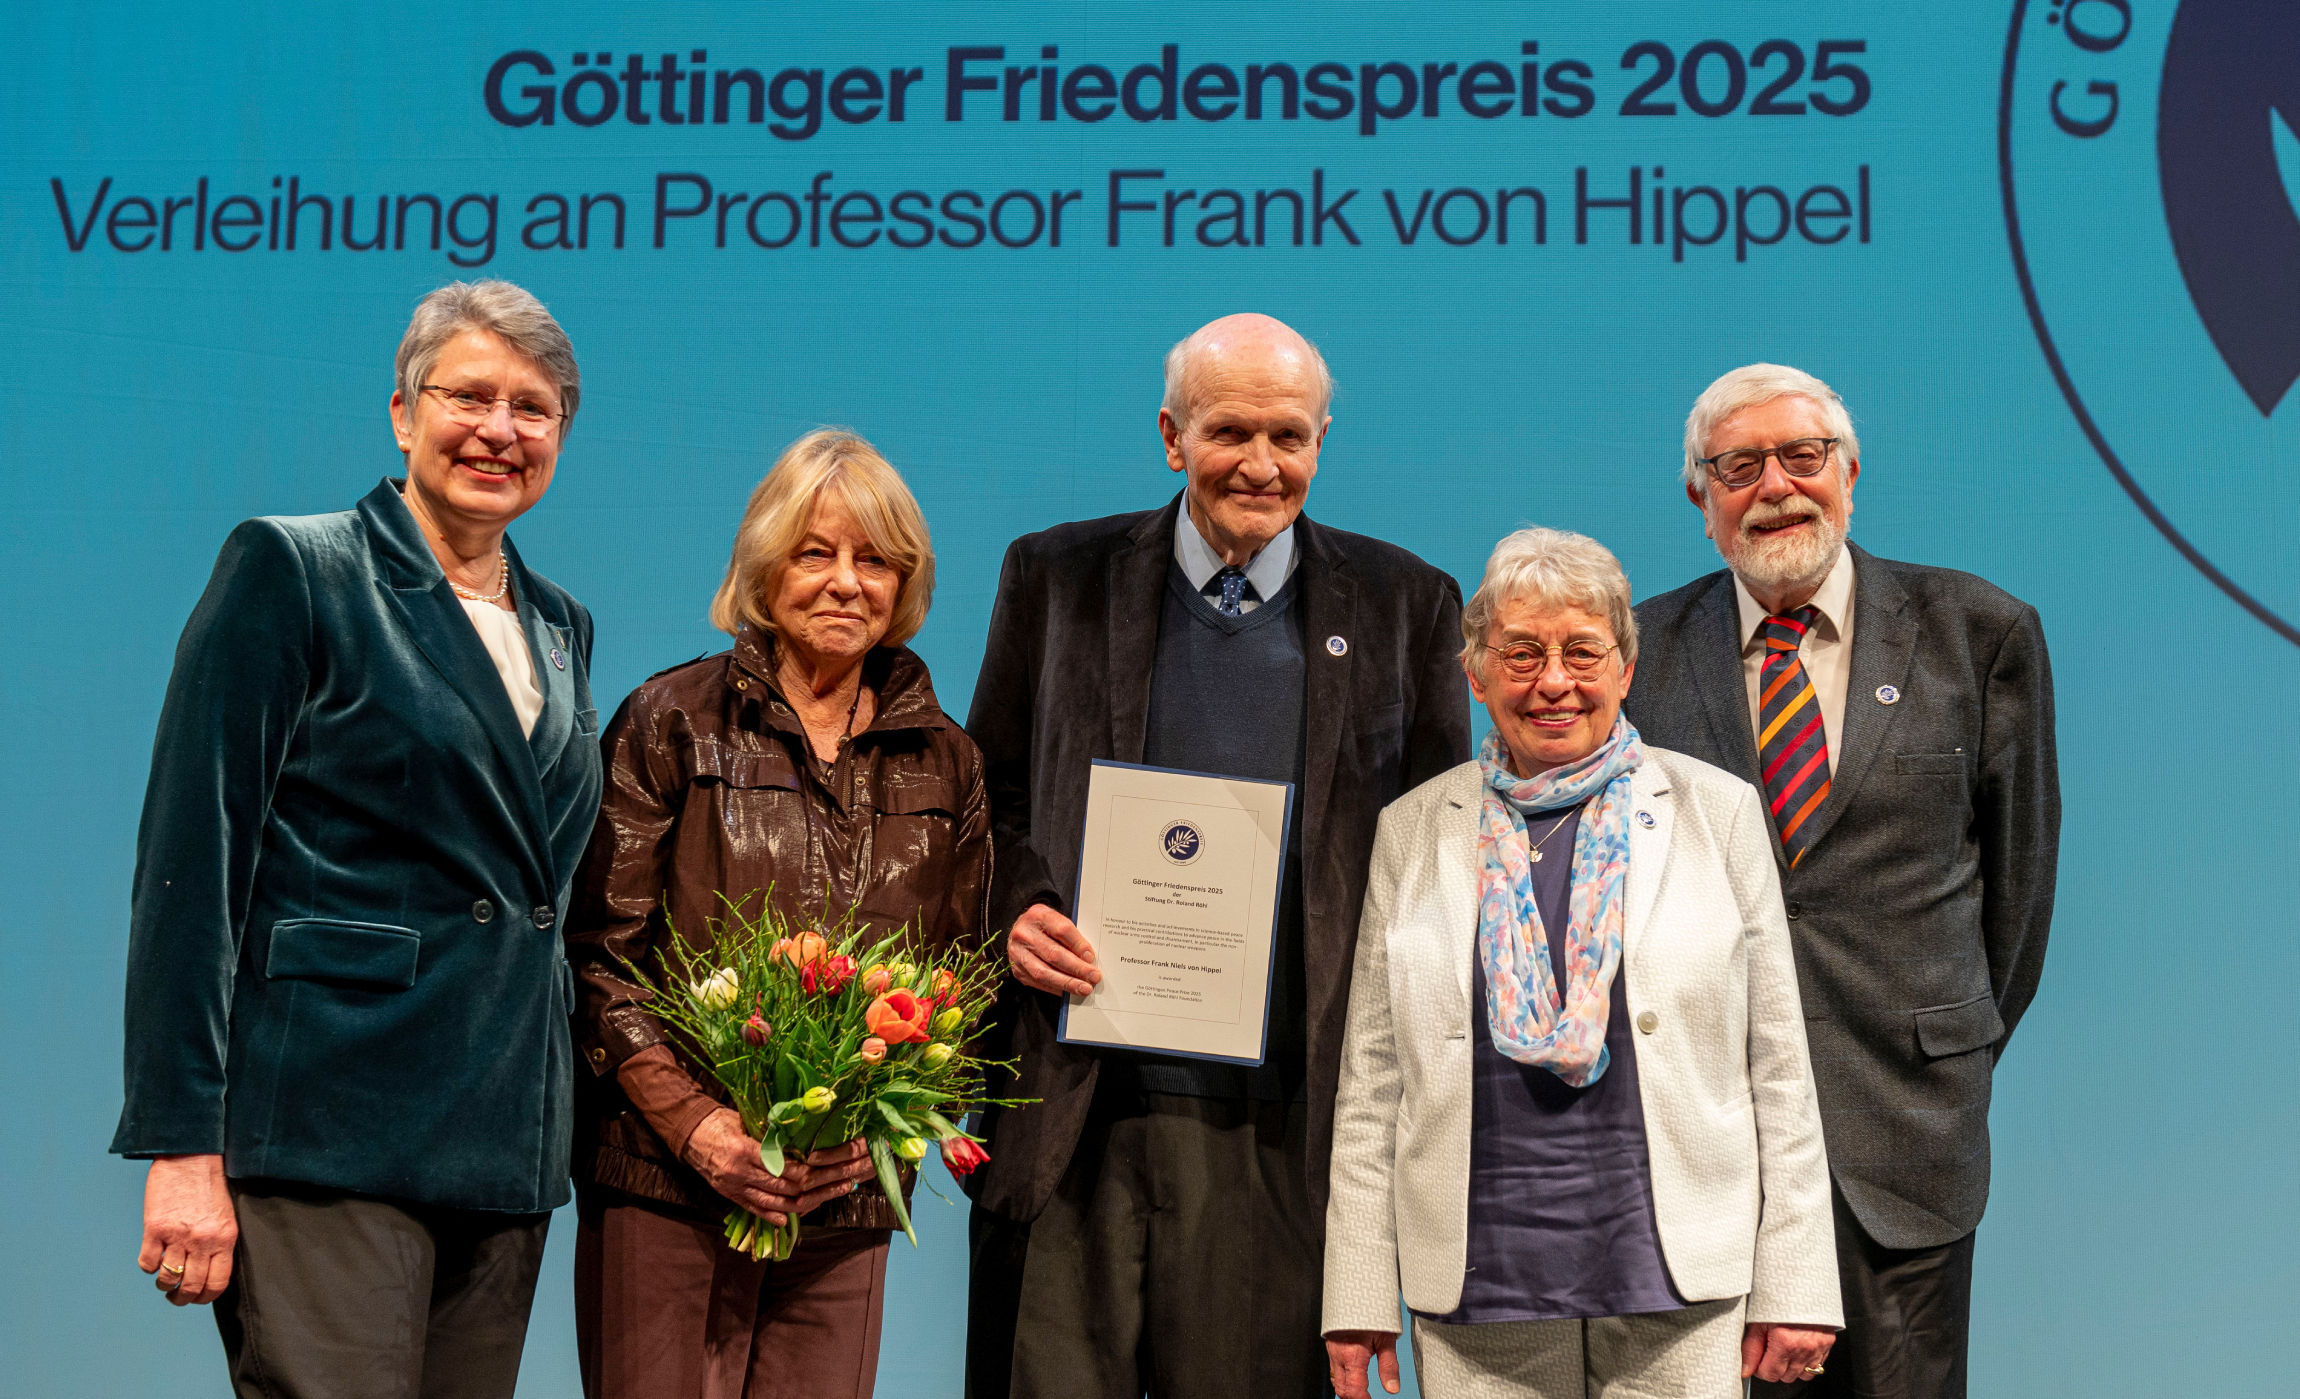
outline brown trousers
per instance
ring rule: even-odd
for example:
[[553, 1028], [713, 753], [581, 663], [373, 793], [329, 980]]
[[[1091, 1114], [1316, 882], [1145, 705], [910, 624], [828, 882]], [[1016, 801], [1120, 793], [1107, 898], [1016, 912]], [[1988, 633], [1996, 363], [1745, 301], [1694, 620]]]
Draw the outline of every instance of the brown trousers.
[[890, 1234], [882, 1230], [817, 1228], [804, 1231], [793, 1257], [780, 1263], [758, 1262], [726, 1246], [719, 1223], [695, 1221], [618, 1197], [586, 1197], [579, 1199], [575, 1294], [579, 1360], [586, 1399], [871, 1399], [875, 1382]]

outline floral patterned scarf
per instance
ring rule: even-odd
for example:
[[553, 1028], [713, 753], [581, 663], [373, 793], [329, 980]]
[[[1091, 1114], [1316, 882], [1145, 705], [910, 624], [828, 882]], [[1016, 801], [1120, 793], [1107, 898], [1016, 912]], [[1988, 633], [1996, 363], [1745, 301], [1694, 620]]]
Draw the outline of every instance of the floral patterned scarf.
[[[1573, 1087], [1585, 1087], [1601, 1078], [1610, 1062], [1606, 1045], [1611, 989], [1622, 956], [1631, 777], [1646, 756], [1636, 728], [1619, 716], [1608, 741], [1586, 757], [1524, 780], [1509, 773], [1499, 732], [1489, 734], [1479, 754], [1484, 786], [1481, 812], [1478, 952], [1485, 975], [1491, 1035], [1497, 1049], [1514, 1061], [1544, 1067]], [[1587, 803], [1573, 844], [1563, 1010], [1544, 928], [1533, 896], [1525, 811], [1552, 812]]]

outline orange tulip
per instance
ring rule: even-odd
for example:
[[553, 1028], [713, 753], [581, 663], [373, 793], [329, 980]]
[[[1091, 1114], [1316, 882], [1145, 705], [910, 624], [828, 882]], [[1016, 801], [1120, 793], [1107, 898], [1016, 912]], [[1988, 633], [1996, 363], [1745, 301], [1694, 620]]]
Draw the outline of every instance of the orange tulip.
[[858, 1055], [865, 1063], [874, 1064], [882, 1062], [888, 1050], [888, 1046], [885, 1040], [874, 1035], [864, 1038], [858, 1049]]
[[803, 967], [821, 961], [828, 953], [829, 944], [824, 936], [818, 932], [808, 931], [791, 938], [778, 939], [771, 950], [770, 957], [784, 960], [796, 967]]
[[892, 977], [889, 968], [882, 964], [873, 966], [863, 974], [862, 980], [865, 991], [874, 996], [882, 994], [891, 986]]
[[892, 1045], [929, 1039], [927, 1006], [913, 993], [905, 989], [895, 989], [878, 997], [865, 1010], [865, 1022], [867, 1030]]
[[937, 969], [932, 979], [931, 989], [934, 996], [939, 1000], [947, 1000], [953, 997], [958, 987], [956, 975], [947, 968]]

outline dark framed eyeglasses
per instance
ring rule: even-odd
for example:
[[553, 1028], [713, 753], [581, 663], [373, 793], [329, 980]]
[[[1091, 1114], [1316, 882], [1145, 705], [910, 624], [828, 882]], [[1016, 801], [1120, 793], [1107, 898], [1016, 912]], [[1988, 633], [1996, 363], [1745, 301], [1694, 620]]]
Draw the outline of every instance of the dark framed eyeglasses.
[[1804, 478], [1818, 474], [1827, 464], [1838, 439], [1833, 437], [1811, 437], [1791, 440], [1768, 448], [1742, 448], [1695, 460], [1719, 483], [1729, 488], [1739, 488], [1753, 483], [1762, 475], [1766, 458], [1770, 456], [1778, 460], [1784, 472], [1793, 477]]
[[420, 390], [437, 394], [451, 419], [467, 424], [477, 424], [489, 417], [498, 403], [505, 405], [516, 427], [525, 435], [538, 436], [564, 415], [553, 407], [529, 397], [507, 398], [484, 394], [472, 389], [455, 389], [433, 384], [421, 384]]
[[1499, 657], [1504, 670], [1513, 678], [1526, 679], [1537, 677], [1546, 670], [1549, 656], [1556, 655], [1567, 674], [1578, 679], [1591, 678], [1601, 671], [1608, 656], [1619, 648], [1618, 643], [1606, 644], [1588, 640], [1575, 640], [1562, 645], [1546, 645], [1525, 641], [1512, 642], [1499, 647], [1487, 645], [1482, 648]]

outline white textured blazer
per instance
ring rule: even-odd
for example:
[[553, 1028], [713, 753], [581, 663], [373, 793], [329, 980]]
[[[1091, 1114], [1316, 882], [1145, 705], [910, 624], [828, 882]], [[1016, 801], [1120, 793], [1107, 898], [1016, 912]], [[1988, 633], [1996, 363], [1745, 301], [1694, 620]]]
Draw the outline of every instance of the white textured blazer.
[[[1760, 796], [1744, 781], [1691, 757], [1652, 747], [1633, 778], [1623, 958], [1661, 1249], [1672, 1281], [1689, 1303], [1748, 1295], [1748, 1321], [1841, 1326], [1830, 1187], [1788, 932]], [[1472, 965], [1478, 928], [1480, 769], [1473, 761], [1429, 780], [1381, 814], [1361, 921], [1338, 1090], [1325, 1256], [1323, 1330], [1401, 1331], [1398, 1294], [1414, 1312], [1440, 1316], [1458, 1308], [1465, 1276], [1472, 1127]]]

